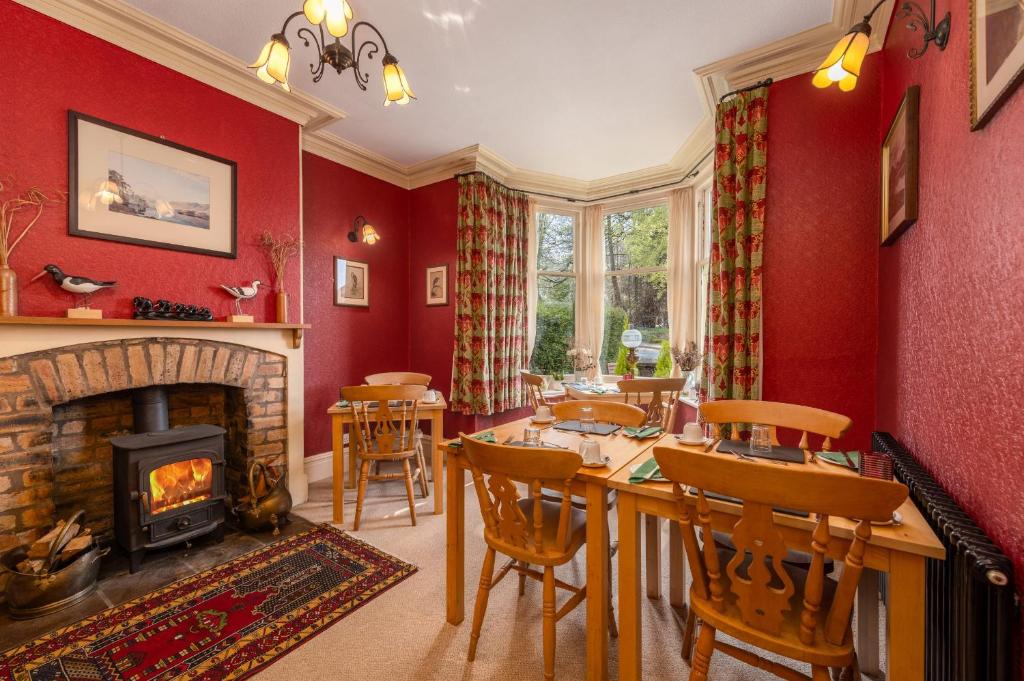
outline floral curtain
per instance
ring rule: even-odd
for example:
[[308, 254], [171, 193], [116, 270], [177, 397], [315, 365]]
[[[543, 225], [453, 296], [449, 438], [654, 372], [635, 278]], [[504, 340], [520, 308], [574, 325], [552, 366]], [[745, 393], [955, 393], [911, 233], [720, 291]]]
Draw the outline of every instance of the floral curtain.
[[709, 316], [701, 390], [701, 401], [719, 399], [759, 399], [761, 391], [760, 373], [762, 313], [762, 259], [765, 210], [768, 87], [762, 87], [737, 94], [719, 105], [716, 118], [715, 180], [713, 194], [715, 223], [712, 227], [708, 300]]
[[452, 408], [460, 413], [487, 415], [523, 406], [524, 396], [519, 371], [528, 361], [526, 307], [528, 239], [530, 217], [527, 194], [503, 186], [481, 172], [459, 177], [459, 201], [457, 255], [455, 341], [451, 398]]

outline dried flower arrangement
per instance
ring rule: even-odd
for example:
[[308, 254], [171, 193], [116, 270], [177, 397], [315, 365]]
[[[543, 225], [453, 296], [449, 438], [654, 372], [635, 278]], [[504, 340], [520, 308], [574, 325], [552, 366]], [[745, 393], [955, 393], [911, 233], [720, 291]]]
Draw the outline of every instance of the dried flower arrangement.
[[296, 236], [288, 234], [276, 236], [266, 229], [259, 238], [259, 244], [266, 252], [274, 270], [277, 295], [276, 306], [276, 315], [278, 323], [288, 323], [288, 299], [285, 290], [285, 274], [288, 261], [299, 253], [303, 242]]
[[276, 290], [280, 292], [284, 291], [285, 272], [288, 261], [299, 253], [302, 241], [295, 236], [289, 234], [278, 236], [273, 235], [268, 229], [260, 235], [260, 244], [266, 252], [274, 269]]
[[[38, 187], [34, 186], [26, 190], [22, 194], [5, 199], [0, 204], [0, 267], [9, 267], [10, 257], [15, 248], [41, 217], [45, 205], [51, 203], [63, 203], [66, 199], [66, 193], [61, 191], [45, 192]], [[35, 211], [26, 226], [15, 236], [14, 229], [14, 221], [17, 214], [27, 210]], [[14, 183], [13, 177], [0, 178], [0, 195], [13, 189]]]
[[699, 367], [702, 359], [702, 354], [698, 351], [696, 342], [691, 341], [687, 343], [685, 351], [681, 351], [678, 347], [671, 347], [671, 353], [675, 363], [683, 373], [691, 371]]

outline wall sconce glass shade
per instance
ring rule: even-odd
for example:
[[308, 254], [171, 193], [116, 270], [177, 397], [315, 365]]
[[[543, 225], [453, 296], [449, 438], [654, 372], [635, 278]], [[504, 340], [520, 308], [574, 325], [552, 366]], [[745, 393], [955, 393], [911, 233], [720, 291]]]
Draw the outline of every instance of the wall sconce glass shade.
[[870, 25], [864, 22], [857, 25], [837, 43], [833, 50], [815, 72], [812, 82], [817, 88], [827, 88], [833, 83], [838, 83], [839, 89], [845, 92], [852, 91], [856, 86], [864, 59], [868, 51], [870, 40]]
[[303, 12], [308, 21], [314, 25], [319, 25], [326, 20], [326, 28], [331, 35], [337, 38], [343, 37], [349, 32], [348, 21], [353, 18], [353, 12], [347, 0], [305, 0], [303, 7]]
[[379, 234], [374, 227], [367, 222], [364, 216], [360, 215], [354, 221], [352, 230], [348, 234], [348, 239], [354, 243], [360, 241], [368, 245], [373, 245], [378, 242], [381, 238]]
[[383, 105], [388, 106], [393, 103], [404, 105], [416, 98], [397, 59], [392, 54], [386, 54], [383, 60], [383, 79], [386, 97]]
[[290, 45], [282, 33], [277, 33], [272, 36], [270, 41], [265, 45], [258, 59], [249, 68], [256, 69], [256, 75], [264, 82], [271, 84], [279, 84], [286, 91], [291, 91], [288, 82], [288, 74], [290, 66]]
[[363, 228], [362, 241], [369, 245], [373, 245], [380, 240], [380, 236], [373, 226], [366, 224]]

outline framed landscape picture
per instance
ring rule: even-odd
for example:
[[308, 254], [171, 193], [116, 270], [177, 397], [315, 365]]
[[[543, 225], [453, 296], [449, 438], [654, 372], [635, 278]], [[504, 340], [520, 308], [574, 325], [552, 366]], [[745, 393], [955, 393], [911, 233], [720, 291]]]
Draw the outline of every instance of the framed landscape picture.
[[882, 195], [881, 226], [881, 243], [888, 246], [904, 231], [918, 219], [919, 114], [919, 86], [913, 86], [908, 89], [891, 125], [882, 147], [881, 159]]
[[1024, 0], [971, 0], [971, 129], [978, 129], [984, 126], [1024, 77]]
[[441, 306], [448, 305], [448, 265], [440, 265], [426, 268], [426, 306]]
[[235, 258], [237, 251], [236, 218], [237, 168], [234, 162], [69, 110], [69, 234], [79, 236], [209, 255]]
[[368, 263], [343, 259], [339, 257], [334, 257], [335, 271], [334, 283], [335, 291], [334, 305], [345, 306], [351, 306], [368, 307], [369, 302], [369, 288]]

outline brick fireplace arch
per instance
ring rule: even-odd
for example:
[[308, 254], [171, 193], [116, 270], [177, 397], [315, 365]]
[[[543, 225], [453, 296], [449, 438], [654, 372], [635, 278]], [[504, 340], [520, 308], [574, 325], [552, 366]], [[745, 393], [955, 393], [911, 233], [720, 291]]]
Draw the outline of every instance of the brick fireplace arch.
[[174, 338], [145, 338], [107, 341], [70, 346], [18, 355], [0, 359], [0, 551], [37, 537], [55, 522], [55, 439], [54, 408], [88, 398], [157, 385], [219, 385], [238, 390], [242, 403], [234, 440], [227, 454], [227, 480], [229, 493], [238, 499], [244, 474], [250, 463], [257, 460], [274, 466], [286, 463], [287, 437], [286, 357], [251, 347], [224, 342]]

